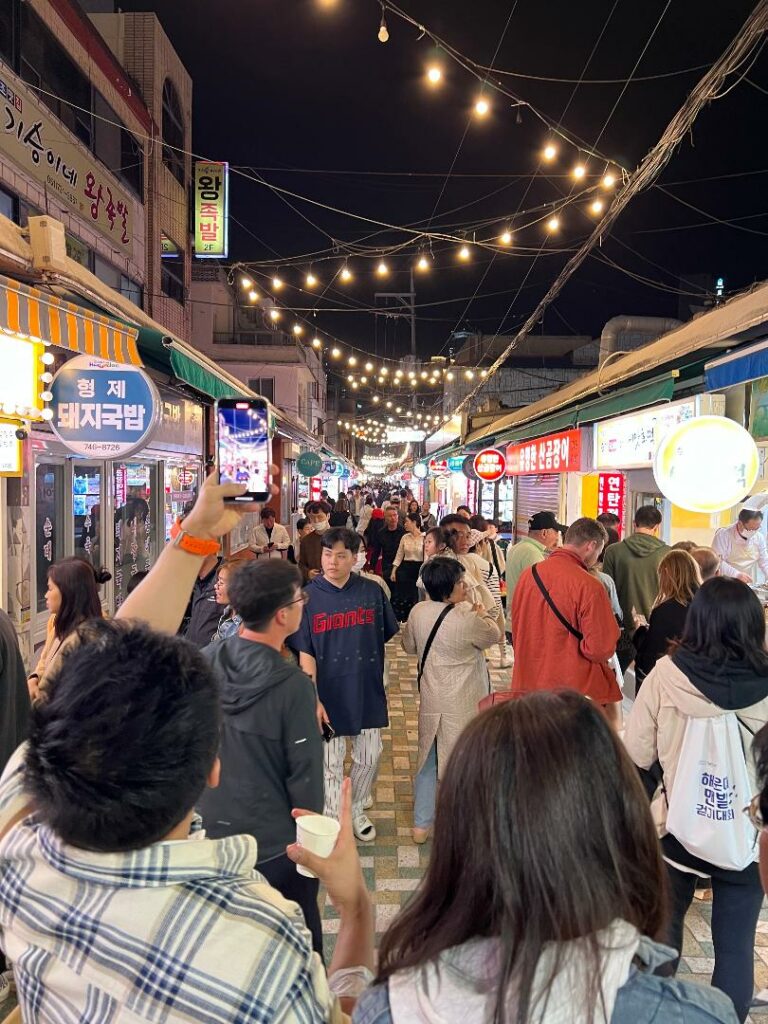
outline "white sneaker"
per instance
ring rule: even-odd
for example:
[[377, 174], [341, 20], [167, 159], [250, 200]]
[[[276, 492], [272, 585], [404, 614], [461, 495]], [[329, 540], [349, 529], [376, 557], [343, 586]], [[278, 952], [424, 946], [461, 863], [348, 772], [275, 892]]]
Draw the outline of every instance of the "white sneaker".
[[11, 973], [9, 972], [2, 972], [0, 975], [0, 1004], [4, 1003], [11, 995], [13, 991], [11, 984], [6, 975]]
[[376, 838], [376, 831], [373, 824], [366, 814], [362, 814], [353, 821], [353, 832], [356, 838], [363, 842], [370, 842]]
[[368, 810], [372, 808], [374, 804], [374, 799], [371, 793], [365, 800], [362, 805], [364, 810]]

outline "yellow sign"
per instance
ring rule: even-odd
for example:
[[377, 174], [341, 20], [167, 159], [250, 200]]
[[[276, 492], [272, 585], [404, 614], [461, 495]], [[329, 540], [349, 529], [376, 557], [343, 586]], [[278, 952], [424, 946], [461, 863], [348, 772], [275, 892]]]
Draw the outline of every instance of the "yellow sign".
[[195, 236], [194, 249], [196, 258], [225, 258], [228, 254], [228, 164], [217, 162], [200, 162], [195, 163]]
[[25, 340], [0, 331], [0, 412], [8, 416], [16, 415], [39, 421], [44, 404], [41, 394], [47, 391], [48, 385], [41, 381], [41, 375], [49, 368], [42, 363], [41, 358], [45, 350], [42, 343]]
[[105, 236], [116, 249], [128, 255], [133, 256], [134, 223], [137, 219], [137, 201], [130, 198], [104, 166], [84, 147], [4, 64], [0, 63], [0, 150], [32, 177]]
[[703, 416], [678, 425], [665, 435], [656, 452], [653, 471], [656, 482], [662, 494], [680, 508], [695, 512], [712, 514], [732, 507], [745, 499], [752, 489], [758, 476], [760, 458], [757, 447], [751, 435], [735, 421], [719, 416]]
[[0, 477], [18, 477], [22, 475], [22, 442], [15, 434], [19, 428], [19, 424], [0, 420]]

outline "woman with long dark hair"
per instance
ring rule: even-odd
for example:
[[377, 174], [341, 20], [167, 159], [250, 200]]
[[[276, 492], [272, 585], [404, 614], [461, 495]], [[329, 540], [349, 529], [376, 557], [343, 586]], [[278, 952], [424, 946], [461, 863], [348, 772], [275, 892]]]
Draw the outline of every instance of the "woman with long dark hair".
[[[721, 821], [736, 845], [746, 824], [742, 810], [756, 790], [750, 750], [754, 734], [768, 721], [768, 655], [765, 644], [765, 617], [760, 601], [747, 585], [734, 578], [717, 577], [702, 584], [690, 604], [683, 634], [670, 655], [661, 658], [646, 678], [627, 721], [624, 743], [638, 768], [649, 770], [660, 764], [662, 783], [655, 795], [652, 806], [671, 883], [673, 899], [669, 944], [681, 952], [684, 917], [692, 901], [698, 877], [711, 877], [713, 894], [712, 934], [715, 965], [712, 984], [731, 996], [740, 1021], [745, 1021], [754, 990], [754, 942], [762, 895], [757, 863], [757, 847], [746, 849], [746, 866], [737, 870], [703, 859], [701, 845], [692, 853], [691, 829], [681, 828], [677, 807], [691, 805], [697, 811], [697, 800], [689, 796], [692, 785], [697, 787], [701, 770], [686, 771], [680, 764], [711, 760], [718, 752], [707, 740], [696, 750], [691, 747], [704, 735], [717, 742], [718, 731], [734, 731], [732, 749], [746, 760], [749, 794], [738, 794], [743, 804], [731, 807], [736, 776], [728, 780], [716, 761], [711, 769], [711, 787], [705, 794], [700, 818]], [[679, 838], [667, 828], [668, 817]], [[733, 713], [736, 719], [715, 723]], [[711, 799], [711, 813], [705, 804]]]
[[473, 719], [458, 739], [442, 777], [438, 797], [431, 859], [419, 888], [382, 937], [375, 986], [361, 995], [354, 1013], [354, 1024], [423, 1024], [437, 1020], [450, 1024], [636, 1024], [643, 1021], [684, 1021], [688, 1024], [735, 1023], [733, 1008], [721, 993], [653, 974], [671, 953], [655, 941], [665, 930], [667, 884], [655, 830], [637, 772], [600, 709], [578, 693], [536, 693], [497, 706]]
[[82, 558], [69, 557], [55, 563], [48, 569], [48, 585], [46, 593], [46, 606], [50, 614], [46, 640], [35, 670], [28, 678], [31, 698], [36, 699], [46, 682], [58, 667], [64, 643], [81, 624], [91, 618], [102, 616], [102, 607], [97, 587], [111, 579], [111, 574], [104, 568], [98, 569]]
[[424, 559], [424, 540], [420, 527], [420, 515], [407, 513], [404, 524], [405, 533], [401, 538], [394, 560], [390, 579], [393, 585], [392, 604], [399, 621], [405, 622], [418, 599], [417, 584]]
[[347, 527], [352, 528], [352, 522], [349, 502], [345, 494], [340, 494], [333, 507], [329, 520], [331, 527]]

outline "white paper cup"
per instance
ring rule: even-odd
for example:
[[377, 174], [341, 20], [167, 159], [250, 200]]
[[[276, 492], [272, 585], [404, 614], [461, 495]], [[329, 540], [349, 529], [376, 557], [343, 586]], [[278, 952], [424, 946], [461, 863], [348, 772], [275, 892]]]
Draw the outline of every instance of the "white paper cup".
[[[296, 819], [297, 843], [317, 856], [325, 858], [329, 856], [333, 850], [340, 830], [340, 823], [335, 819], [321, 815], [304, 815]], [[316, 874], [304, 866], [297, 864], [297, 872], [306, 877], [317, 878]]]

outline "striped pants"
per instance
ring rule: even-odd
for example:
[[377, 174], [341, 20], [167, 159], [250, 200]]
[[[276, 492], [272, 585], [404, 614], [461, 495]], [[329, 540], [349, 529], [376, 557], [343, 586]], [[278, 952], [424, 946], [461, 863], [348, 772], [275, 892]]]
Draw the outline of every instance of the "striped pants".
[[363, 804], [370, 794], [375, 779], [382, 750], [381, 729], [367, 729], [353, 737], [336, 736], [324, 745], [324, 788], [325, 798], [324, 815], [339, 819], [341, 790], [348, 739], [352, 740], [352, 816], [354, 820], [363, 813]]

